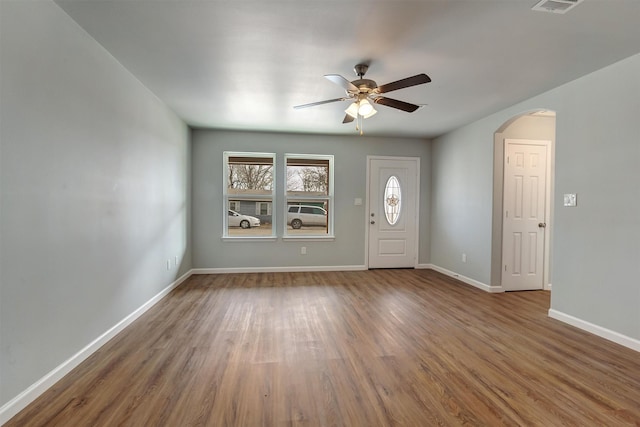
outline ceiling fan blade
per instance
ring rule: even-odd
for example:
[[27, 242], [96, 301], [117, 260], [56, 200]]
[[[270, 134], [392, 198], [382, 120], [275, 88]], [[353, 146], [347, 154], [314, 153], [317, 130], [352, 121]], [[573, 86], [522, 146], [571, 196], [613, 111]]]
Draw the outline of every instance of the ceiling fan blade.
[[349, 123], [354, 121], [355, 119], [354, 117], [348, 114], [346, 114], [344, 118], [342, 123], [344, 124]]
[[337, 74], [328, 74], [323, 77], [340, 86], [349, 92], [359, 92], [359, 89], [348, 80], [342, 76]]
[[409, 103], [385, 97], [377, 97], [374, 101], [375, 103], [402, 110], [408, 112], [413, 112], [419, 108], [419, 106], [414, 104]]
[[373, 92], [380, 93], [385, 93], [409, 87], [427, 83], [431, 82], [431, 79], [425, 74], [419, 74], [414, 76], [379, 86]]
[[347, 100], [350, 98], [346, 98], [342, 97], [343, 98], [339, 98], [321, 101], [306, 104], [294, 106], [293, 108], [296, 109], [300, 109], [329, 103]]

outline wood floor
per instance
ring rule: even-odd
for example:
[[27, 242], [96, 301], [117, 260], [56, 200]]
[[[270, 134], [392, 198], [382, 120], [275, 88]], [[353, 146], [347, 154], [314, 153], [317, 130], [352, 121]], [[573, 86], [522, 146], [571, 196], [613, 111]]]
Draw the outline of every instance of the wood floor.
[[607, 426], [640, 425], [640, 354], [548, 318], [549, 293], [541, 291], [498, 294], [488, 294], [429, 270], [377, 270], [354, 272], [238, 274], [193, 276], [15, 417], [6, 426], [332, 426], [542, 426]]

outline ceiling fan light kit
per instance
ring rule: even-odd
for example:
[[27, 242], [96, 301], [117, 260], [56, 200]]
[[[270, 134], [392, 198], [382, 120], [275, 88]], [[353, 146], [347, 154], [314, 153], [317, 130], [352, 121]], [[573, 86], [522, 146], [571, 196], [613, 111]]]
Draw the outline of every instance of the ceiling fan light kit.
[[365, 98], [365, 99], [360, 100], [359, 104], [358, 113], [359, 114], [366, 118], [373, 114], [375, 110], [369, 101]]
[[385, 97], [380, 94], [431, 82], [431, 79], [425, 74], [420, 74], [380, 86], [379, 87], [375, 81], [363, 78], [368, 69], [368, 64], [357, 64], [353, 69], [359, 78], [351, 82], [339, 74], [330, 74], [323, 76], [330, 81], [342, 87], [347, 92], [345, 97], [299, 105], [293, 108], [298, 109], [305, 108], [340, 101], [353, 101], [345, 111], [346, 115], [342, 123], [349, 123], [357, 119], [356, 128], [362, 135], [361, 123], [363, 119], [370, 117], [378, 113], [372, 104], [378, 104], [408, 112], [412, 112], [418, 109], [418, 105]]
[[354, 118], [358, 118], [358, 115], [364, 118], [368, 118], [376, 114], [377, 112], [370, 102], [366, 99], [364, 99], [359, 101], [353, 102], [345, 111], [346, 114]]
[[349, 105], [349, 106], [345, 111], [346, 114], [355, 119], [357, 116], [359, 111], [359, 107], [357, 102], [353, 102], [353, 103]]

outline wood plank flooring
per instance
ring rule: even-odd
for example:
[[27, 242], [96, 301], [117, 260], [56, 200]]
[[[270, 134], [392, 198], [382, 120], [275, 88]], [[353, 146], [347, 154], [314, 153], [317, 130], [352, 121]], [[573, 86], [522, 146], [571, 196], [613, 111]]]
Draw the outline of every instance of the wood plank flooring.
[[193, 276], [10, 421], [7, 426], [468, 426], [640, 426], [640, 354], [549, 318], [549, 292], [489, 294], [429, 270], [374, 270], [351, 272], [230, 274]]

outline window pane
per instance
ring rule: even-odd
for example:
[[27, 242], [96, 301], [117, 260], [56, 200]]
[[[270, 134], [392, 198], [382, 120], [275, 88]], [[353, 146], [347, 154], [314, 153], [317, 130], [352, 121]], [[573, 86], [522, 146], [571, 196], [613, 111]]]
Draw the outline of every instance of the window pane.
[[400, 217], [401, 209], [401, 191], [400, 184], [396, 176], [391, 176], [386, 183], [384, 195], [385, 213], [387, 222], [391, 225], [395, 225]]
[[329, 161], [322, 159], [306, 159], [288, 158], [286, 170], [287, 184], [287, 194], [292, 195], [301, 194], [327, 196], [329, 189]]
[[268, 236], [272, 235], [272, 202], [268, 201], [242, 200], [230, 200], [228, 205], [236, 208], [228, 210], [227, 225], [227, 236]]
[[312, 201], [296, 200], [289, 200], [287, 210], [287, 234], [292, 235], [324, 235], [328, 234], [329, 226], [328, 222], [329, 218], [328, 214], [329, 204], [329, 200], [316, 200]]
[[239, 157], [237, 156], [228, 158], [227, 181], [227, 194], [234, 194], [261, 195], [271, 195], [273, 188], [273, 158], [251, 157]]

